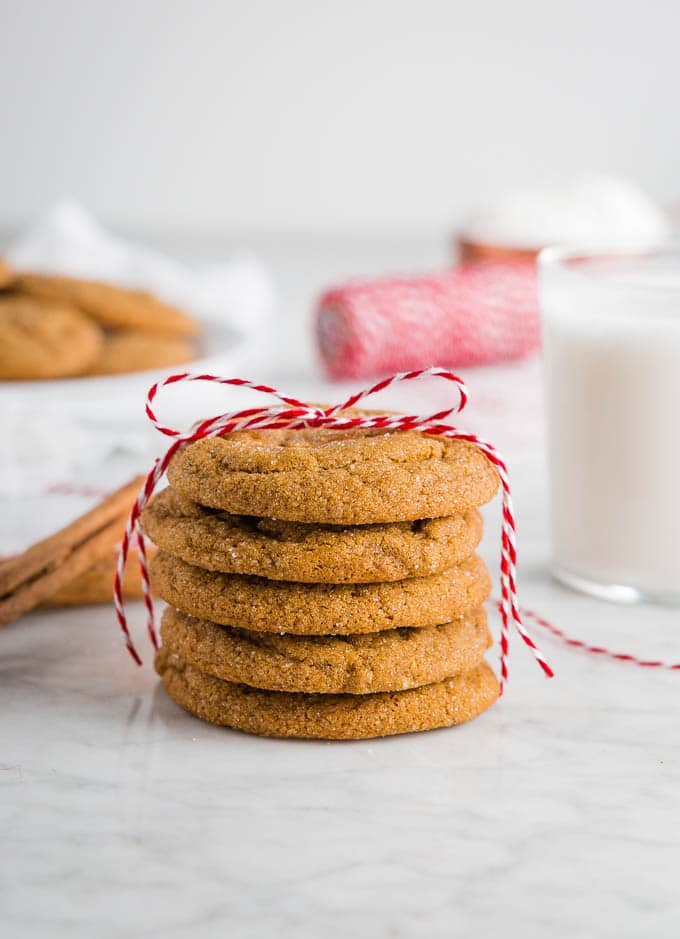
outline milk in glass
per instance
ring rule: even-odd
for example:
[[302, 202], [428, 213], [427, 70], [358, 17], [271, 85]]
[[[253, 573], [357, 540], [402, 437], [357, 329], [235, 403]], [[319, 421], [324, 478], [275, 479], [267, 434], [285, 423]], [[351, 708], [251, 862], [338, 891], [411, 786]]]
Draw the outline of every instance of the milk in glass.
[[591, 256], [549, 248], [540, 258], [541, 300], [544, 324], [551, 485], [553, 562], [556, 575], [571, 585], [617, 600], [651, 599], [680, 603], [680, 251]]

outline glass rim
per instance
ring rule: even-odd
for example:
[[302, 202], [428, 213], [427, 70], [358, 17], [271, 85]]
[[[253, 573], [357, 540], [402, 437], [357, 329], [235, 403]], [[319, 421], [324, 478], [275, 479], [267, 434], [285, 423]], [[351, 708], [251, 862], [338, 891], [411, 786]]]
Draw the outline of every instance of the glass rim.
[[635, 259], [674, 258], [678, 259], [678, 269], [680, 273], [680, 241], [674, 239], [657, 245], [612, 247], [610, 248], [582, 246], [549, 246], [542, 249], [537, 258], [538, 269], [541, 274], [551, 272], [561, 272], [595, 289], [609, 289], [624, 288], [628, 291], [633, 291], [680, 294], [680, 279], [675, 283], [631, 280], [624, 270], [609, 269], [605, 272], [593, 270], [575, 262], [602, 261], [616, 262]]

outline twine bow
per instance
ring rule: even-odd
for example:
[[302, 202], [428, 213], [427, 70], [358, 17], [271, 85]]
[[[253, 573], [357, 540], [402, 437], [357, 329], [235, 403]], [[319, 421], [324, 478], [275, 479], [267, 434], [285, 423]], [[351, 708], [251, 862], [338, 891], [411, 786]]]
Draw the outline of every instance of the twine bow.
[[[152, 386], [147, 396], [146, 414], [158, 431], [175, 439], [164, 455], [156, 459], [132, 507], [121, 544], [114, 583], [114, 603], [117, 617], [129, 653], [138, 665], [143, 664], [129, 631], [122, 593], [122, 579], [131, 542], [137, 539], [144, 602], [147, 613], [147, 632], [154, 649], [158, 648], [144, 539], [140, 535], [140, 516], [176, 453], [186, 446], [201, 439], [246, 430], [319, 428], [342, 430], [362, 428], [420, 432], [474, 443], [486, 456], [498, 471], [502, 492], [502, 514], [500, 576], [501, 594], [500, 604], [501, 622], [500, 655], [501, 690], [507, 682], [510, 623], [514, 626], [547, 677], [552, 677], [552, 670], [522, 622], [517, 595], [515, 523], [507, 465], [492, 445], [471, 434], [465, 434], [444, 421], [453, 414], [461, 412], [467, 404], [468, 392], [462, 380], [447, 370], [438, 367], [396, 374], [352, 395], [345, 402], [326, 408], [312, 406], [295, 398], [283, 395], [275, 388], [237, 378], [225, 378], [213, 375], [184, 373], [173, 375]], [[156, 417], [153, 406], [159, 391], [168, 386], [186, 382], [206, 382], [247, 388], [277, 398], [281, 404], [249, 408], [225, 413], [201, 421], [185, 432], [163, 425]], [[459, 394], [453, 406], [428, 415], [382, 414], [356, 416], [343, 414], [369, 397], [397, 383], [419, 381], [428, 378], [438, 378], [452, 383]]]

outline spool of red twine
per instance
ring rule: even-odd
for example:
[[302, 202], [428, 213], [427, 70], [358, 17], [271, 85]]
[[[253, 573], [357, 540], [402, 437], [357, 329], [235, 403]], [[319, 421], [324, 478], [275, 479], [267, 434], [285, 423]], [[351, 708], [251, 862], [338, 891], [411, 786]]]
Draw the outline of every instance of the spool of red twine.
[[538, 348], [540, 341], [540, 321], [537, 291], [537, 276], [534, 262], [472, 262], [446, 272], [410, 277], [398, 277], [351, 283], [330, 289], [322, 294], [316, 305], [316, 337], [322, 361], [328, 374], [335, 378], [360, 378], [423, 367], [434, 362], [440, 365], [476, 365], [522, 358]]

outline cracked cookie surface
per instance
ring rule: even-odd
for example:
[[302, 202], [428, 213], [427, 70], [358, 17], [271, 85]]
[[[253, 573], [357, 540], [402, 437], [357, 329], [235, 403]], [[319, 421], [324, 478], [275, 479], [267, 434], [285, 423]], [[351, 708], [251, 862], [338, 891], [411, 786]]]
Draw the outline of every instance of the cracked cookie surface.
[[362, 524], [399, 521], [459, 515], [492, 499], [498, 485], [498, 474], [483, 453], [470, 443], [411, 432], [389, 432], [365, 429], [342, 431], [310, 429], [304, 430], [236, 432], [223, 437], [200, 440], [183, 449], [173, 458], [168, 471], [169, 481], [178, 492], [203, 505], [224, 509], [231, 513], [325, 524]]
[[440, 572], [470, 556], [482, 537], [482, 521], [478, 510], [472, 510], [464, 515], [422, 521], [347, 527], [331, 527], [230, 515], [222, 511], [206, 508], [179, 496], [170, 486], [156, 496], [142, 514], [144, 532], [163, 550], [188, 562], [209, 570], [262, 576], [269, 579], [313, 583], [354, 583], [383, 582]]
[[221, 679], [263, 689], [288, 692], [365, 694], [386, 691], [399, 691], [443, 680], [471, 670], [480, 664], [491, 641], [484, 610], [480, 608], [452, 622], [438, 626], [394, 629], [348, 637], [278, 635], [252, 632], [219, 625], [187, 615], [168, 607], [163, 614], [161, 633], [163, 644], [199, 670]]
[[351, 585], [305, 584], [207, 571], [160, 551], [151, 561], [150, 574], [154, 591], [163, 599], [183, 612], [217, 623], [257, 631], [303, 635], [350, 635], [411, 626], [429, 626], [447, 622], [476, 608], [486, 600], [491, 590], [491, 581], [483, 561], [475, 556], [439, 574], [384, 583]]
[[169, 648], [161, 647], [155, 658], [155, 667], [167, 692], [180, 707], [197, 717], [215, 724], [227, 726], [249, 733], [272, 737], [334, 739], [364, 739], [431, 729], [459, 724], [478, 716], [492, 705], [499, 696], [499, 683], [492, 669], [485, 662], [464, 675], [404, 691], [360, 695], [342, 694], [312, 694], [265, 691], [222, 680], [198, 670]]

